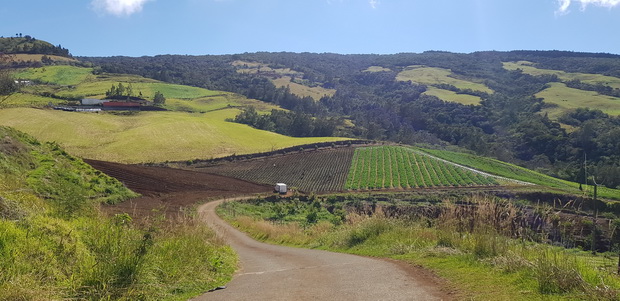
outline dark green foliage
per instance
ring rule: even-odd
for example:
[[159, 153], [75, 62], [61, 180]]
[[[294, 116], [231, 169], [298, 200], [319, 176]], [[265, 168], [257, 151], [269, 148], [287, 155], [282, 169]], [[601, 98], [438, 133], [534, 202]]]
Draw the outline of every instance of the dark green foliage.
[[285, 135], [297, 137], [323, 137], [332, 136], [336, 128], [341, 122], [334, 118], [314, 118], [310, 115], [299, 112], [290, 112], [273, 109], [270, 114], [258, 114], [253, 106], [244, 109], [240, 114], [235, 117], [234, 121], [240, 123], [247, 124], [255, 128], [271, 131]]
[[162, 93], [158, 91], [157, 91], [154, 96], [153, 101], [156, 106], [163, 106], [165, 103], [166, 99]]

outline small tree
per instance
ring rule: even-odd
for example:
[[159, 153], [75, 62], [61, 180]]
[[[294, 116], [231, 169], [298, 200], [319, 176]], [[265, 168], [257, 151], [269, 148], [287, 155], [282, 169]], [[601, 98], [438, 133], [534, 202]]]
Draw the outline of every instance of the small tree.
[[166, 98], [164, 96], [161, 92], [157, 91], [154, 96], [153, 101], [156, 106], [163, 106], [165, 103]]

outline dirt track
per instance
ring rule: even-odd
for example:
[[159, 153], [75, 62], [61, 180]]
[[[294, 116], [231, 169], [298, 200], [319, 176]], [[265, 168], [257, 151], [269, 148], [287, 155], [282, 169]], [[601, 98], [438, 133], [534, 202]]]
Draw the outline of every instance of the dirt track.
[[199, 211], [209, 225], [233, 247], [240, 257], [241, 268], [225, 289], [204, 294], [193, 300], [348, 300], [446, 300], [451, 298], [439, 289], [434, 277], [429, 277], [428, 272], [404, 263], [332, 252], [278, 246], [257, 242], [227, 224], [216, 215], [214, 209], [222, 200], [208, 203], [200, 207]]
[[262, 185], [232, 178], [213, 174], [161, 167], [151, 167], [135, 165], [130, 165], [92, 160], [83, 160], [93, 167], [119, 180], [132, 190], [141, 194], [143, 196], [112, 206], [104, 206], [105, 210], [112, 213], [121, 212], [126, 212], [135, 217], [148, 215], [155, 211], [169, 215], [177, 214], [182, 207], [190, 207], [211, 199], [269, 192], [273, 189], [268, 185]]

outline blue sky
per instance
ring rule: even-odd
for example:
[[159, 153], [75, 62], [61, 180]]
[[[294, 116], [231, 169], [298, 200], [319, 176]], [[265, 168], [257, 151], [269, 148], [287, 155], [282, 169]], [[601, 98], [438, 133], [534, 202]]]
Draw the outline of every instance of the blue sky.
[[61, 45], [77, 56], [109, 56], [118, 55], [135, 56], [165, 54], [225, 54], [264, 51], [359, 53], [377, 53], [422, 52], [428, 50], [440, 50], [465, 53], [483, 50], [565, 50], [595, 52], [620, 53], [620, 0], [69, 0], [3, 0], [0, 9], [0, 35], [7, 37], [20, 33]]

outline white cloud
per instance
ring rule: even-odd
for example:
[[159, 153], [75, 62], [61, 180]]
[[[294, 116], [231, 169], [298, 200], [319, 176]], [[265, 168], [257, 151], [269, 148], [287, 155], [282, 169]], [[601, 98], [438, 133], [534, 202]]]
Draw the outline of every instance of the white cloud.
[[145, 3], [152, 0], [93, 0], [91, 3], [96, 10], [118, 16], [128, 16], [141, 11]]
[[369, 0], [369, 2], [370, 6], [374, 9], [378, 8], [376, 7], [381, 3], [377, 0]]
[[602, 7], [611, 8], [616, 6], [620, 4], [620, 0], [557, 0], [560, 7], [559, 8], [558, 12], [563, 14], [568, 12], [568, 8], [573, 2], [581, 4], [581, 10], [585, 10], [587, 6], [592, 5]]

